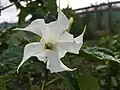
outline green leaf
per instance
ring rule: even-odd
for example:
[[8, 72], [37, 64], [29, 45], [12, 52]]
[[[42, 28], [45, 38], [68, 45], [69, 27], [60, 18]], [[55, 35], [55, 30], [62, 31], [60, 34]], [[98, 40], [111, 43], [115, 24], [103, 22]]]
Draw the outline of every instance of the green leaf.
[[97, 80], [95, 77], [91, 76], [78, 74], [77, 77], [78, 84], [80, 88], [80, 90], [99, 90], [98, 78]]
[[11, 71], [7, 73], [8, 74], [2, 75], [0, 77], [0, 90], [7, 90], [6, 85], [6, 83], [10, 81], [14, 76], [15, 73], [16, 75], [16, 71]]
[[5, 82], [2, 80], [0, 80], [0, 90], [7, 90]]
[[21, 44], [21, 40], [23, 40], [25, 35], [25, 33], [23, 32], [16, 32], [18, 33], [13, 33], [10, 38], [11, 39], [8, 39], [7, 43], [10, 44], [17, 45]]
[[38, 36], [30, 32], [18, 31], [17, 32], [12, 34], [10, 38], [7, 40], [7, 44], [12, 45], [18, 45], [24, 42], [29, 42], [36, 41], [35, 38], [35, 36]]
[[22, 45], [20, 46], [14, 46], [7, 48], [9, 49], [4, 50], [4, 51], [0, 56], [0, 75], [2, 75], [9, 72], [10, 71], [14, 69], [16, 69], [22, 58], [22, 54], [24, 46]]
[[100, 60], [110, 60], [115, 61], [119, 63], [120, 63], [120, 59], [114, 57], [114, 53], [110, 50], [105, 48], [97, 47], [88, 47], [82, 50], [87, 54], [92, 56]]

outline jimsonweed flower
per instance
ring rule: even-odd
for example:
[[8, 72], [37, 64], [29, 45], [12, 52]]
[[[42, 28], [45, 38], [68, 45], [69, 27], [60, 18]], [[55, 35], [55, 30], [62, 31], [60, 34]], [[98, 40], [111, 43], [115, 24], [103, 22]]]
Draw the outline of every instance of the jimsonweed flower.
[[38, 60], [42, 61], [47, 64], [46, 66], [51, 72], [51, 73], [55, 72], [68, 71], [72, 71], [75, 69], [71, 69], [64, 65], [60, 59], [65, 56], [66, 53], [68, 52], [78, 54], [80, 49], [83, 44], [83, 37], [86, 27], [84, 29], [83, 33], [74, 39], [73, 35], [67, 32], [66, 31], [69, 26], [69, 21], [62, 11], [59, 8], [58, 10], [58, 17], [56, 21], [51, 22], [47, 24], [45, 23], [44, 19], [37, 19], [35, 20], [29, 25], [25, 28], [17, 28], [13, 30], [20, 30], [29, 31], [34, 33], [40, 36], [41, 38], [42, 39], [38, 42], [34, 42], [26, 45], [24, 49], [24, 53], [22, 61], [19, 65], [17, 69], [17, 73], [23, 63], [27, 61], [30, 57], [35, 56], [39, 59]]

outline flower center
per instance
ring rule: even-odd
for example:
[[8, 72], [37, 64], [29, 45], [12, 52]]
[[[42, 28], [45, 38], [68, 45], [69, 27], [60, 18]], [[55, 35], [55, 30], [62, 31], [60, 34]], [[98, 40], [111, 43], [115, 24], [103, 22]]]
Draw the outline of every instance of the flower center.
[[46, 49], [53, 50], [55, 48], [53, 44], [51, 43], [46, 43], [44, 48]]

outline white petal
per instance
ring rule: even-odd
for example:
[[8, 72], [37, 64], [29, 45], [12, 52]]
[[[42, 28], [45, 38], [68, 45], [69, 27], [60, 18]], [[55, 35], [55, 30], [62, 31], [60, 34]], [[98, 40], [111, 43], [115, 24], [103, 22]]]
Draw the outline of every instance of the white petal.
[[57, 28], [61, 27], [59, 28], [64, 29], [64, 32], [67, 28], [68, 30], [69, 25], [69, 20], [68, 19], [60, 9], [59, 7], [57, 11], [58, 11], [58, 17], [56, 25], [60, 26], [59, 27], [55, 27]]
[[23, 58], [17, 69], [17, 73], [19, 69], [23, 63], [27, 61], [30, 57], [35, 56], [41, 61], [46, 62], [46, 58], [45, 60], [46, 57], [45, 52], [41, 43], [39, 42], [34, 42], [36, 43], [31, 43], [26, 45], [24, 49], [24, 53]]
[[62, 35], [61, 33], [61, 37], [60, 35], [58, 42], [73, 42], [74, 40], [73, 35], [65, 31]]
[[78, 54], [80, 49], [80, 45], [75, 43], [76, 42], [72, 43], [74, 42], [63, 42], [61, 43], [62, 42], [58, 43], [58, 47], [66, 51], [66, 52], [70, 52], [73, 53]]
[[74, 53], [77, 54], [79, 53], [79, 51], [83, 44], [83, 38], [86, 27], [85, 26], [83, 33], [79, 36], [74, 39], [74, 42], [60, 42], [58, 43], [58, 47], [62, 49], [67, 51], [68, 52]]
[[58, 51], [59, 57], [60, 59], [64, 57], [67, 52], [67, 51], [62, 49], [58, 47]]
[[[58, 44], [61, 42], [62, 43], [66, 42], [65, 43], [67, 42], [70, 43], [72, 42], [72, 44], [74, 40], [73, 35], [65, 31], [59, 38], [58, 42], [57, 40]], [[58, 47], [59, 56], [60, 58], [64, 57], [67, 52], [66, 49], [62, 49], [62, 48], [58, 46], [57, 49]]]
[[56, 51], [48, 51], [47, 54], [47, 60], [48, 58], [47, 64], [47, 68], [50, 69], [51, 73], [57, 72], [68, 71], [72, 71], [76, 69], [70, 69], [61, 62], [59, 57], [58, 56], [58, 52]]
[[32, 21], [30, 25], [29, 25], [25, 28], [16, 28], [12, 30], [18, 30], [29, 31], [36, 34], [40, 36], [42, 36], [42, 31], [45, 30], [46, 26], [45, 25], [44, 19], [37, 19], [33, 21]]
[[[58, 16], [57, 20], [52, 22], [48, 24], [46, 24], [49, 29], [51, 34], [49, 34], [55, 37], [53, 38], [59, 37], [59, 35], [65, 31], [69, 26], [69, 21], [62, 11], [59, 9], [58, 12]], [[48, 32], [48, 31], [47, 30], [47, 32]]]

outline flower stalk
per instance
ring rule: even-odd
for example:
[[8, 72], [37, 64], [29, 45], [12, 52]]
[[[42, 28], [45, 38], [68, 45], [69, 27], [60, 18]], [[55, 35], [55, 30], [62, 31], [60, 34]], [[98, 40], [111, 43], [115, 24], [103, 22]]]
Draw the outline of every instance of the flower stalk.
[[30, 88], [30, 90], [34, 90], [31, 79], [31, 75], [32, 74], [28, 73], [28, 77]]
[[42, 84], [41, 90], [44, 90], [46, 81], [45, 79]]

